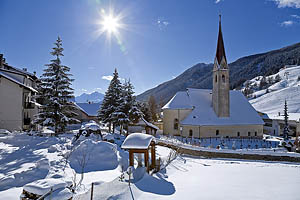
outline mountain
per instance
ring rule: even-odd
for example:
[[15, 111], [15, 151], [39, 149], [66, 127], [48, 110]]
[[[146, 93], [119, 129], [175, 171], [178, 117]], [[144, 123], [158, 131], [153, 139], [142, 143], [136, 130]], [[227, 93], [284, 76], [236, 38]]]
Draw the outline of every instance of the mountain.
[[[300, 64], [300, 43], [292, 45], [280, 49], [258, 54], [243, 57], [229, 64], [231, 88], [235, 88], [239, 89], [246, 80], [249, 80], [257, 76], [261, 76], [268, 75], [276, 73], [285, 65]], [[187, 87], [194, 88], [212, 89], [212, 72], [213, 64], [200, 63], [193, 66], [185, 71], [177, 77], [169, 81], [163, 83], [156, 87], [146, 91], [143, 93], [137, 96], [137, 99], [141, 101], [147, 101], [152, 94], [158, 102], [165, 103], [172, 98], [174, 94], [178, 91], [184, 91]]]
[[[292, 117], [296, 115], [293, 113], [299, 113], [297, 116], [299, 120], [300, 115], [300, 66], [289, 66], [289, 68], [285, 68], [281, 69], [278, 73], [265, 77], [267, 81], [266, 87], [262, 88], [259, 87], [260, 83], [263, 78], [262, 76], [256, 77], [246, 82], [242, 88], [242, 91], [245, 90], [245, 86], [252, 89], [252, 98], [250, 98], [250, 102], [257, 111], [263, 112], [267, 114], [272, 117], [275, 117], [279, 115], [278, 113], [280, 112], [283, 118], [284, 102], [286, 99], [287, 103], [289, 116]], [[280, 77], [280, 81], [275, 81], [276, 76]]]
[[89, 94], [85, 93], [81, 94], [80, 96], [76, 96], [75, 99], [76, 102], [79, 103], [87, 103], [88, 101], [96, 103], [98, 103], [102, 101], [104, 97], [104, 94], [98, 92], [94, 92]]

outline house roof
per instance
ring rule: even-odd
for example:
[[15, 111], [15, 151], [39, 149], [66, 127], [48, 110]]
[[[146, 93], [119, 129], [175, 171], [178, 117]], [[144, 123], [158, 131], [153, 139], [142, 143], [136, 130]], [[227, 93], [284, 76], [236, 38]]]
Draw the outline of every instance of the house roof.
[[[175, 106], [167, 106], [168, 105], [181, 105], [182, 108], [188, 108], [192, 106], [194, 108], [189, 115], [184, 119], [179, 124], [188, 125], [206, 126], [213, 125], [261, 125], [265, 123], [263, 121], [256, 111], [240, 91], [230, 91], [230, 117], [218, 117], [215, 113], [212, 106], [212, 94], [211, 90], [203, 89], [195, 89], [189, 88], [185, 93], [186, 97], [183, 99], [183, 93], [177, 97], [177, 95], [174, 96], [166, 106], [168, 107], [163, 109], [179, 109]], [[176, 104], [173, 104], [172, 101], [176, 102]]]
[[91, 116], [97, 116], [97, 113], [99, 109], [101, 104], [99, 103], [76, 103], [77, 106], [84, 112], [88, 115]]
[[6, 73], [2, 71], [0, 71], [0, 76], [1, 76], [21, 86], [27, 89], [37, 93], [38, 91], [31, 87], [24, 84], [18, 80]]
[[152, 135], [150, 135], [142, 133], [133, 133], [128, 136], [127, 136], [122, 145], [121, 148], [126, 149], [148, 149], [149, 146], [152, 140], [153, 142], [154, 138]]
[[143, 118], [142, 118], [138, 121], [139, 122], [133, 125], [146, 126], [148, 126], [154, 129], [159, 130], [159, 128], [146, 120]]

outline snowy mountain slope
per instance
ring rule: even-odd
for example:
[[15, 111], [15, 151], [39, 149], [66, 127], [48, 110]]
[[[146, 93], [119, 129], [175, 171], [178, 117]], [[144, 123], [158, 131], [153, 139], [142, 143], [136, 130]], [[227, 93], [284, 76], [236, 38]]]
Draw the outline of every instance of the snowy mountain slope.
[[[300, 113], [300, 70], [300, 66], [293, 66], [289, 68], [282, 69], [276, 74], [265, 77], [268, 81], [273, 79], [273, 82], [263, 89], [259, 89], [260, 82], [263, 77], [261, 76], [255, 78], [249, 81], [248, 82], [249, 87], [253, 89], [254, 91], [252, 99], [250, 99], [250, 103], [253, 105], [256, 110], [262, 112], [275, 116], [279, 113], [283, 114], [284, 104], [285, 99], [287, 100], [288, 108], [289, 113]], [[275, 77], [279, 75], [281, 79], [277, 82], [275, 81]], [[246, 89], [244, 87], [242, 90]]]
[[104, 94], [98, 92], [94, 92], [89, 94], [85, 93], [81, 94], [80, 96], [76, 96], [75, 99], [76, 102], [79, 103], [87, 103], [88, 101], [96, 103], [98, 103], [102, 101], [104, 97]]

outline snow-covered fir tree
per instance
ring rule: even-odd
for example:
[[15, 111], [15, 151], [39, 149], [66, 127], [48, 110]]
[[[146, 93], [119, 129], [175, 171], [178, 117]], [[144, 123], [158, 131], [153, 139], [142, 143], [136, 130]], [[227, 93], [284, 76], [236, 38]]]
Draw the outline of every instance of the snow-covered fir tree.
[[55, 58], [49, 62], [52, 63], [44, 65], [47, 67], [44, 72], [41, 76], [40, 81], [38, 88], [40, 89], [39, 93], [39, 97], [42, 104], [41, 110], [35, 119], [35, 123], [39, 124], [43, 126], [53, 127], [56, 134], [64, 132], [67, 125], [79, 122], [78, 120], [74, 118], [76, 115], [75, 111], [76, 107], [74, 105], [70, 100], [75, 97], [73, 95], [73, 90], [71, 87], [71, 82], [74, 80], [69, 77], [73, 75], [69, 73], [71, 68], [61, 64], [61, 57], [65, 55], [63, 55], [62, 41], [59, 36], [55, 43], [55, 47], [53, 48], [51, 53]]
[[122, 87], [117, 70], [116, 68], [113, 74], [113, 79], [112, 79], [108, 88], [106, 92], [101, 106], [98, 112], [98, 118], [104, 123], [108, 123], [109, 125], [109, 130], [111, 133], [111, 125], [113, 125], [113, 133], [118, 121], [118, 114], [115, 112], [120, 109], [120, 105], [122, 100]]
[[113, 77], [107, 91], [106, 91], [103, 102], [98, 112], [98, 116], [100, 120], [104, 123], [108, 123], [111, 132], [111, 125], [113, 125], [113, 131], [116, 126], [120, 126], [120, 130], [122, 134], [124, 127], [128, 132], [128, 126], [130, 122], [137, 122], [143, 115], [138, 106], [138, 104], [134, 95], [133, 86], [130, 81], [125, 81], [123, 86], [119, 80], [119, 76], [116, 68]]
[[288, 118], [288, 111], [287, 102], [285, 99], [284, 112], [284, 119], [285, 125], [283, 131], [283, 136], [284, 140], [287, 140], [288, 138], [289, 129]]

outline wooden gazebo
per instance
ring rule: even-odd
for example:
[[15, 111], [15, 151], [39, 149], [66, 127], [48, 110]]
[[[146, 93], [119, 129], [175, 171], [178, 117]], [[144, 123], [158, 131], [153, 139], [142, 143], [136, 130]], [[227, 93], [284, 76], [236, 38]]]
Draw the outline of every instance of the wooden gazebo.
[[[144, 154], [145, 167], [147, 168], [147, 173], [151, 169], [155, 168], [156, 162], [155, 164], [156, 159], [155, 154], [156, 154], [155, 149], [155, 138], [151, 135], [146, 134], [142, 133], [132, 133], [126, 138], [121, 147], [122, 148], [129, 151], [129, 164], [130, 166], [134, 166], [134, 153], [140, 153]], [[149, 149], [151, 152], [151, 165], [149, 165]]]

